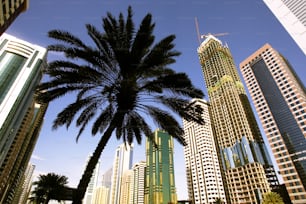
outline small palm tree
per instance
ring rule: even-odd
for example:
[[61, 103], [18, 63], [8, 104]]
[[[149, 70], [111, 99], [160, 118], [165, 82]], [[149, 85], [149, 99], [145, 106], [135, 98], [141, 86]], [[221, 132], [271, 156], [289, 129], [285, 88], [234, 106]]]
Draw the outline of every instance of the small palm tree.
[[214, 202], [214, 204], [223, 204], [223, 202], [221, 198], [216, 198]]
[[281, 196], [277, 193], [273, 192], [269, 192], [264, 194], [262, 204], [284, 204], [284, 203]]
[[203, 92], [193, 86], [186, 73], [177, 73], [168, 66], [176, 61], [173, 59], [181, 54], [173, 49], [175, 36], [171, 35], [166, 37], [153, 46], [154, 38], [153, 32], [155, 25], [152, 21], [152, 14], [147, 14], [143, 19], [138, 30], [135, 31], [131, 8], [129, 6], [127, 20], [120, 12], [118, 20], [109, 13], [102, 21], [104, 32], [99, 32], [97, 28], [90, 24], [86, 25], [88, 34], [93, 42], [94, 46], [89, 46], [84, 43], [76, 36], [66, 31], [56, 30], [49, 31], [48, 35], [61, 43], [48, 46], [48, 50], [65, 54], [66, 60], [56, 60], [48, 64], [45, 73], [50, 76], [48, 81], [39, 85], [39, 99], [45, 102], [49, 102], [73, 92], [77, 95], [75, 101], [66, 107], [59, 113], [54, 121], [53, 128], [65, 125], [69, 127], [74, 120], [79, 128], [77, 140], [88, 124], [92, 120], [92, 135], [100, 133], [102, 136], [89, 162], [73, 196], [73, 204], [80, 204], [83, 198], [94, 169], [104, 148], [114, 131], [117, 138], [131, 144], [135, 139], [140, 145], [143, 134], [152, 140], [152, 129], [145, 119], [149, 118], [160, 128], [166, 131], [184, 145], [183, 130], [175, 115], [203, 124], [204, 122], [201, 116], [202, 111], [200, 107], [194, 108], [190, 102], [191, 98], [203, 98]]
[[49, 174], [39, 176], [37, 181], [33, 182], [33, 184], [35, 187], [31, 194], [33, 195], [28, 199], [33, 202], [38, 204], [41, 203], [47, 204], [51, 199], [55, 200], [60, 201], [63, 193], [65, 189], [68, 182], [68, 178], [65, 176], [58, 175], [53, 173], [47, 173]]

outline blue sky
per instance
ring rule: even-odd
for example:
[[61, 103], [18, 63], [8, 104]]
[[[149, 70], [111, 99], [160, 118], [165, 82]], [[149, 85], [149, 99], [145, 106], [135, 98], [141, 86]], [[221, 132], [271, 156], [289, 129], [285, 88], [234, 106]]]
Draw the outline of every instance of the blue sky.
[[[155, 29], [156, 41], [170, 34], [176, 34], [176, 49], [183, 54], [177, 58], [177, 62], [171, 67], [175, 70], [185, 72], [189, 75], [195, 85], [206, 93], [203, 77], [197, 54], [198, 41], [195, 24], [195, 16], [198, 20], [200, 34], [213, 33], [222, 33], [226, 32], [230, 34], [218, 38], [228, 44], [237, 67], [247, 57], [267, 42], [286, 57], [302, 80], [305, 85], [306, 78], [306, 60], [305, 56], [285, 30], [261, 0], [191, 0], [187, 1], [179, 0], [136, 1], [96, 0], [31, 0], [29, 8], [26, 12], [20, 15], [6, 32], [27, 41], [45, 47], [53, 42], [47, 36], [47, 32], [52, 29], [64, 29], [77, 35], [86, 42], [89, 38], [86, 34], [85, 23], [93, 24], [100, 28], [102, 17], [106, 16], [107, 10], [116, 16], [122, 11], [126, 15], [128, 5], [132, 6], [134, 13], [134, 19], [137, 25], [142, 18], [149, 12], [153, 14], [153, 20], [156, 24]], [[83, 172], [86, 159], [96, 146], [99, 136], [92, 137], [89, 131], [84, 132], [77, 144], [74, 137], [77, 133], [73, 125], [68, 130], [64, 127], [52, 132], [51, 125], [56, 115], [64, 105], [69, 103], [69, 97], [51, 103], [45, 116], [45, 121], [32, 158], [31, 162], [36, 165], [36, 174], [52, 172], [68, 176], [70, 186], [76, 186]], [[187, 198], [187, 193], [183, 151], [183, 147], [175, 142], [175, 167], [177, 191], [179, 200]], [[111, 167], [115, 150], [121, 142], [113, 138], [108, 145], [102, 155], [100, 173], [104, 172]], [[134, 163], [145, 159], [144, 146], [134, 145]], [[60, 57], [50, 53], [47, 60], [53, 60]]]

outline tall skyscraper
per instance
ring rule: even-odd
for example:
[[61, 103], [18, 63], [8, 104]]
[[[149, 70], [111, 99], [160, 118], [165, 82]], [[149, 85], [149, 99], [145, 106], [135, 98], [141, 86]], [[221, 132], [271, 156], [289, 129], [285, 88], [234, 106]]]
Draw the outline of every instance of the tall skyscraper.
[[266, 44], [246, 59], [239, 65], [244, 79], [264, 130], [269, 142], [290, 198], [293, 203], [306, 203], [306, 120], [306, 99], [305, 88], [286, 59], [268, 44]]
[[98, 187], [94, 189], [94, 194], [92, 204], [109, 204], [109, 194], [110, 188], [108, 188], [104, 186], [98, 186]]
[[99, 174], [100, 163], [98, 162], [95, 168], [92, 176], [86, 190], [83, 201], [84, 204], [92, 204], [94, 199], [93, 200], [94, 195], [94, 191], [97, 186], [98, 182], [98, 178]]
[[188, 194], [189, 198], [193, 204], [212, 203], [218, 198], [222, 200], [226, 203], [225, 193], [223, 185], [222, 179], [214, 138], [210, 120], [209, 109], [208, 111], [209, 104], [205, 100], [199, 99], [192, 99], [196, 106], [201, 106], [204, 110], [202, 115], [206, 125], [200, 125], [195, 122], [183, 120], [184, 131], [185, 133], [184, 138], [187, 144], [184, 148], [185, 161], [186, 167]]
[[212, 126], [214, 131], [219, 159], [221, 164], [221, 171], [223, 178], [228, 203], [235, 204], [241, 203], [248, 204], [259, 203], [264, 193], [269, 192], [274, 185], [278, 185], [278, 181], [273, 166], [256, 121], [242, 83], [240, 79], [232, 57], [229, 48], [223, 45], [220, 40], [209, 34], [197, 49], [210, 101], [210, 108]]
[[39, 134], [43, 119], [47, 106], [46, 104], [39, 104], [35, 101], [34, 92], [37, 85], [40, 81], [42, 76], [42, 68], [46, 62], [46, 49], [21, 40], [7, 34], [3, 34], [0, 38], [0, 203], [11, 202], [21, 178], [25, 171]]
[[294, 40], [304, 53], [306, 56], [306, 1], [304, 0], [263, 0], [264, 2], [287, 31]]
[[133, 145], [129, 146], [128, 144], [121, 144], [121, 145], [117, 147], [113, 164], [113, 169], [111, 186], [110, 197], [110, 203], [108, 204], [120, 204], [120, 201], [122, 177], [125, 171], [131, 169], [132, 165], [132, 163]]
[[35, 169], [35, 165], [31, 164], [30, 163], [27, 167], [25, 172], [23, 176], [22, 177], [20, 184], [16, 193], [14, 197], [14, 199], [13, 203], [24, 204], [26, 204], [28, 200], [28, 196], [29, 197], [32, 185], [34, 169]]
[[132, 197], [132, 202], [131, 200], [130, 204], [138, 203], [136, 204], [144, 204], [144, 197], [145, 181], [146, 163], [145, 161], [141, 161], [133, 165], [133, 180], [131, 188], [133, 194]]
[[102, 186], [104, 186], [108, 188], [111, 188], [111, 185], [113, 170], [112, 166], [111, 168], [106, 171], [102, 176]]
[[153, 137], [155, 144], [152, 140], [147, 140], [146, 145], [146, 171], [145, 194], [145, 204], [164, 204], [177, 203], [177, 197], [176, 192], [174, 175], [173, 154], [173, 138], [166, 132], [160, 130], [156, 130]]
[[8, 28], [17, 17], [19, 14], [27, 10], [29, 5], [29, 0], [0, 0], [0, 35]]
[[133, 194], [132, 190], [133, 174], [133, 170], [131, 169], [125, 171], [122, 177], [121, 184], [120, 202], [120, 204], [129, 204], [133, 198], [132, 199]]

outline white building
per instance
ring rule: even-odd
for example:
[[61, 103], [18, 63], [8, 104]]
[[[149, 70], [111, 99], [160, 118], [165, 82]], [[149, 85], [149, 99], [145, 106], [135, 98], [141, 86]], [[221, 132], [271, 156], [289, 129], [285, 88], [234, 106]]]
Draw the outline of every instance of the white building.
[[120, 204], [120, 198], [121, 192], [120, 194], [121, 189], [122, 177], [125, 171], [131, 169], [132, 165], [132, 161], [133, 145], [129, 146], [128, 144], [122, 144], [117, 147], [113, 164], [113, 169], [111, 187], [110, 196], [110, 200], [109, 204]]
[[40, 46], [30, 43], [7, 34], [3, 33], [0, 37], [0, 203], [12, 203], [20, 181], [20, 175], [24, 174], [37, 139], [40, 127], [42, 123], [42, 118], [46, 109], [46, 105], [39, 105], [35, 103], [34, 96], [35, 90], [42, 77], [42, 70], [46, 64], [46, 58], [47, 50]]
[[92, 204], [108, 204], [109, 200], [108, 202], [109, 193], [110, 189], [108, 187], [102, 186], [100, 186], [94, 189]]
[[133, 165], [133, 180], [131, 188], [132, 192], [132, 199], [130, 202], [130, 204], [134, 204], [135, 203], [140, 204], [144, 204], [144, 195], [145, 181], [145, 177], [146, 161], [141, 161]]
[[94, 191], [96, 189], [98, 182], [99, 171], [100, 163], [98, 162], [96, 166], [94, 171], [87, 188], [85, 194], [83, 201], [84, 204], [91, 204], [93, 203]]
[[188, 192], [189, 199], [193, 201], [192, 203], [196, 204], [200, 204], [204, 203], [211, 204], [218, 198], [221, 198], [226, 204], [225, 194], [221, 176], [220, 168], [217, 155], [210, 119], [208, 107], [209, 105], [205, 100], [199, 99], [192, 99], [197, 102], [195, 104], [200, 106], [204, 109], [203, 114], [205, 125], [200, 125], [195, 122], [183, 120], [183, 124], [185, 133], [184, 138], [188, 144], [184, 148], [185, 161], [187, 178]]
[[264, 2], [280, 22], [294, 40], [304, 53], [306, 56], [306, 1], [304, 0], [263, 0]]

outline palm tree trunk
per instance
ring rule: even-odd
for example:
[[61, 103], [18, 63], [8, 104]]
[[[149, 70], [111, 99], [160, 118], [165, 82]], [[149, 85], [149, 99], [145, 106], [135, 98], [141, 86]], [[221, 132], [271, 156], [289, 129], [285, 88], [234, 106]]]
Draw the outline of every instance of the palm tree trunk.
[[116, 127], [115, 124], [118, 119], [123, 117], [125, 115], [116, 113], [108, 128], [104, 133], [99, 142], [93, 154], [90, 158], [87, 165], [85, 170], [79, 183], [76, 190], [73, 193], [73, 200], [72, 204], [82, 204], [82, 201], [84, 197], [86, 190], [92, 176], [93, 172], [100, 157], [104, 148], [108, 142], [111, 137], [112, 133]]

